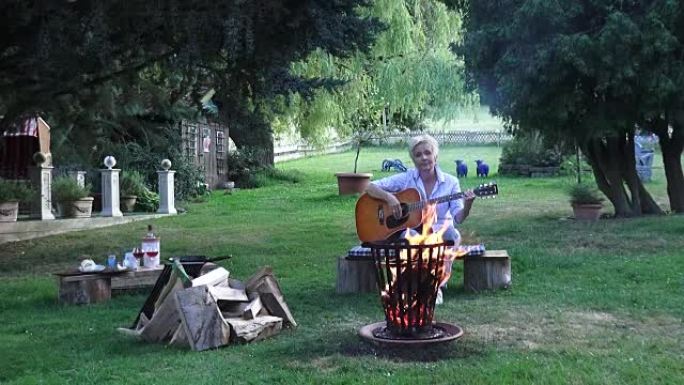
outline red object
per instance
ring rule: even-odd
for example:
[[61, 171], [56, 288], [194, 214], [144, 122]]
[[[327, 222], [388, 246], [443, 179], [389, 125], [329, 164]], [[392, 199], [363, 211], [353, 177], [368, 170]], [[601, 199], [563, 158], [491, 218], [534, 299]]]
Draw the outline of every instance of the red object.
[[[1, 138], [2, 144], [0, 147], [0, 177], [8, 179], [29, 179], [28, 171], [29, 167], [33, 165], [33, 157], [34, 153], [40, 151], [47, 155], [50, 155], [50, 128], [44, 120], [39, 117], [30, 117], [13, 127], [4, 130]], [[49, 159], [47, 165], [51, 165]]]

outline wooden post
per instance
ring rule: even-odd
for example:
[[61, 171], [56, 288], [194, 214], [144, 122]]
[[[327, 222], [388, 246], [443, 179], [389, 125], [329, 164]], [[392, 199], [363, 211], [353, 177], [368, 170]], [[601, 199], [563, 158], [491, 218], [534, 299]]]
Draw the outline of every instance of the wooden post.
[[510, 258], [505, 250], [489, 250], [482, 256], [471, 257], [467, 256], [464, 259], [464, 290], [472, 292], [478, 292], [484, 290], [492, 290], [510, 287], [511, 281], [511, 271]]
[[337, 293], [365, 293], [377, 291], [377, 281], [375, 269], [375, 262], [372, 260], [349, 260], [344, 256], [338, 257], [337, 274], [337, 280], [336, 289]]

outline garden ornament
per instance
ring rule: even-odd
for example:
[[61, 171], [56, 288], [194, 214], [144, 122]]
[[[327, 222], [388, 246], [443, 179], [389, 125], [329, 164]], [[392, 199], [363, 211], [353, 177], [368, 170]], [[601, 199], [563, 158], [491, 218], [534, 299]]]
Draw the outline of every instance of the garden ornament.
[[487, 164], [482, 160], [476, 160], [477, 166], [477, 176], [480, 177], [487, 177], [489, 172], [489, 165]]
[[399, 159], [392, 160], [388, 159], [384, 159], [382, 163], [382, 171], [391, 171], [391, 168], [394, 168], [396, 171], [405, 172], [407, 169], [403, 164], [401, 160]]
[[104, 158], [104, 164], [110, 171], [116, 164], [116, 159], [112, 156], [108, 156]]
[[45, 153], [38, 151], [33, 154], [33, 159], [34, 163], [38, 166], [41, 166], [45, 164], [47, 160], [47, 157]]
[[467, 165], [464, 161], [459, 159], [455, 161], [456, 165], [457, 178], [458, 177], [467, 177], [468, 169]]
[[168, 171], [171, 167], [171, 161], [168, 159], [163, 159], [161, 162], [161, 167], [164, 171]]

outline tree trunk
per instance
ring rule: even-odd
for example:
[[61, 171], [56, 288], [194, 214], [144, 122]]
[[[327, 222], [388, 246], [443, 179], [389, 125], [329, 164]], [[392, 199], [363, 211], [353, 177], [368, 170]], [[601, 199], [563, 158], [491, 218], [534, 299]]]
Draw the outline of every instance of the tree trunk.
[[[253, 111], [246, 111], [240, 108], [235, 107], [233, 108], [226, 108], [221, 110], [221, 116], [223, 123], [229, 127], [231, 137], [238, 149], [243, 149], [247, 148], [256, 149], [255, 155], [259, 164], [263, 166], [273, 166], [274, 162], [274, 149], [272, 131], [265, 118], [258, 108]], [[227, 105], [233, 102], [223, 102], [222, 104]]]
[[632, 204], [624, 188], [622, 177], [622, 173], [620, 165], [624, 159], [621, 159], [621, 153], [616, 147], [616, 141], [609, 138], [594, 138], [587, 141], [584, 145], [583, 151], [587, 157], [588, 162], [592, 168], [598, 187], [608, 198], [614, 207], [615, 215], [619, 217], [626, 217], [635, 215]]
[[587, 140], [581, 147], [591, 167], [599, 189], [606, 195], [613, 205], [616, 217], [625, 217], [638, 216], [644, 214], [662, 214], [662, 210], [644, 187], [636, 172], [633, 135], [630, 130], [625, 135], [605, 138], [595, 138]]
[[654, 127], [653, 132], [658, 136], [660, 144], [667, 183], [667, 190], [671, 212], [684, 213], [684, 174], [681, 164], [681, 158], [684, 147], [684, 125], [676, 119], [672, 126], [673, 129], [671, 133], [668, 132], [669, 125], [667, 120], [662, 119], [654, 122]]

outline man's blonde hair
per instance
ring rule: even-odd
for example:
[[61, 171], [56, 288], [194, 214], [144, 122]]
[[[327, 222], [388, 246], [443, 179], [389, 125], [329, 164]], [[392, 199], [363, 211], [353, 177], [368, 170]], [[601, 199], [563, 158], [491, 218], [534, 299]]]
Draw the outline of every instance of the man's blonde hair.
[[426, 134], [422, 134], [413, 137], [409, 139], [409, 154], [412, 160], [413, 158], [413, 149], [420, 144], [425, 143], [432, 147], [432, 152], [436, 158], [439, 152], [439, 147], [438, 142], [431, 136]]

